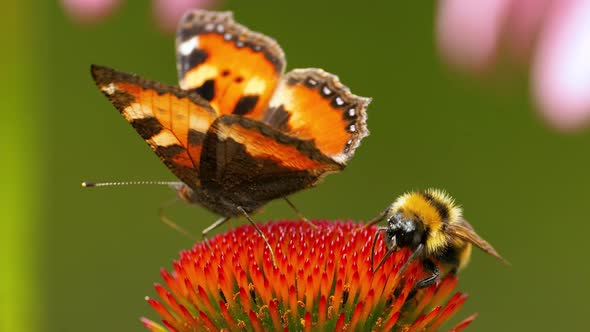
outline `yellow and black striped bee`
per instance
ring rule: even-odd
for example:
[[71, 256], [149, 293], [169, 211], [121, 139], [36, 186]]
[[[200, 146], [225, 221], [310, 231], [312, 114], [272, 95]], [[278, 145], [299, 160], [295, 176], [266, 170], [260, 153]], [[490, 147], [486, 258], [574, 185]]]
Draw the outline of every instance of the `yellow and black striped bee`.
[[[387, 222], [387, 226], [379, 228], [375, 234], [371, 251], [371, 264], [373, 271], [377, 271], [391, 254], [402, 248], [409, 248], [413, 253], [400, 271], [400, 275], [412, 260], [419, 259], [423, 265], [424, 271], [431, 274], [416, 283], [416, 288], [424, 288], [434, 283], [439, 277], [441, 272], [437, 263], [452, 273], [456, 273], [463, 268], [469, 261], [473, 244], [488, 254], [508, 264], [489, 243], [479, 236], [468, 222], [463, 218], [461, 209], [448, 194], [441, 190], [435, 189], [427, 190], [407, 193], [401, 196], [381, 214], [368, 223], [367, 227], [385, 219]], [[376, 268], [373, 268], [374, 251], [378, 236], [381, 232], [385, 234], [385, 244], [388, 250]]]

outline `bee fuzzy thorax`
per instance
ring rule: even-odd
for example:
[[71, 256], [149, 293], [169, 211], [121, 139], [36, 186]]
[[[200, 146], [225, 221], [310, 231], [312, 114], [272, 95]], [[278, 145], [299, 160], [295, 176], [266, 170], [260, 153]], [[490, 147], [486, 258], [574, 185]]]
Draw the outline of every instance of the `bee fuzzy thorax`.
[[461, 209], [448, 194], [441, 190], [435, 189], [410, 192], [403, 195], [394, 201], [392, 205], [376, 218], [372, 219], [368, 225], [372, 225], [382, 220], [386, 220], [387, 225], [377, 229], [373, 242], [371, 252], [371, 258], [380, 232], [384, 233], [384, 241], [387, 251], [381, 261], [373, 271], [377, 270], [393, 252], [403, 248], [408, 248], [413, 252], [404, 266], [405, 268], [414, 259], [421, 261], [423, 268], [429, 275], [417, 283], [416, 288], [424, 288], [434, 283], [441, 276], [441, 270], [456, 273], [465, 267], [469, 261], [471, 255], [472, 245], [503, 262], [507, 263], [490, 244], [478, 235], [470, 224], [463, 217]]
[[444, 232], [444, 228], [448, 224], [454, 223], [462, 217], [462, 210], [447, 193], [441, 190], [432, 188], [422, 191], [409, 192], [399, 197], [392, 205], [387, 214], [387, 220], [397, 213], [401, 213], [406, 219], [416, 219], [421, 221], [427, 236], [426, 251], [430, 253], [436, 252], [440, 250], [447, 244], [448, 240], [447, 236]]

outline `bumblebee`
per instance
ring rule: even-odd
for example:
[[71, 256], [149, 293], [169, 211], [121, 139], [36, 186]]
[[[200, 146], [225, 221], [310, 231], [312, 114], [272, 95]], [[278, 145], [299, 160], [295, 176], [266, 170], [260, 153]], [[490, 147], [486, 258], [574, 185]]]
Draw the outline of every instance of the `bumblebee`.
[[[468, 222], [462, 217], [462, 210], [446, 192], [436, 189], [430, 189], [422, 191], [410, 192], [403, 195], [378, 216], [370, 221], [366, 227], [370, 226], [383, 220], [387, 220], [387, 226], [379, 228], [374, 237], [371, 252], [371, 266], [373, 271], [377, 271], [391, 254], [402, 248], [409, 248], [412, 252], [411, 256], [402, 268], [401, 273], [415, 259], [420, 260], [425, 272], [430, 274], [415, 284], [417, 289], [427, 287], [435, 282], [439, 278], [441, 273], [438, 264], [450, 273], [456, 273], [467, 265], [469, 261], [473, 245], [504, 263], [508, 264], [489, 243], [479, 236]], [[379, 233], [384, 233], [387, 251], [380, 263], [374, 269], [374, 252]]]

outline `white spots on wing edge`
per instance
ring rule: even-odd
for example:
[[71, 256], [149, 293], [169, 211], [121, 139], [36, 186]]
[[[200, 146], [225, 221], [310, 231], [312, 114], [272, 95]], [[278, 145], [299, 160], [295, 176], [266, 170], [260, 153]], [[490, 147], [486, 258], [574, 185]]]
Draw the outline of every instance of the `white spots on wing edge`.
[[191, 53], [194, 49], [199, 47], [199, 36], [195, 36], [183, 42], [179, 45], [179, 53], [184, 56], [187, 56], [191, 54]]
[[331, 159], [340, 164], [345, 164], [349, 157], [348, 155], [343, 153], [339, 153], [339, 154], [332, 156], [331, 155]]
[[117, 89], [117, 88], [114, 83], [113, 84], [112, 82], [107, 85], [101, 87], [101, 90], [107, 94], [109, 95], [113, 95]]

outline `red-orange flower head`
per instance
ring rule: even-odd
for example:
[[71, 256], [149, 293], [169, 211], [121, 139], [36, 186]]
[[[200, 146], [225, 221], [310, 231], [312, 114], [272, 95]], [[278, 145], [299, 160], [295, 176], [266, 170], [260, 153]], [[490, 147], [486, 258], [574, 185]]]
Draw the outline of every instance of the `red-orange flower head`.
[[[456, 277], [449, 275], [437, 283], [416, 293], [412, 291], [414, 285], [424, 274], [418, 263], [412, 263], [401, 277], [398, 272], [409, 256], [407, 249], [397, 252], [373, 275], [370, 262], [371, 245], [375, 230], [352, 222], [316, 221], [317, 229], [303, 222], [281, 221], [259, 225], [275, 251], [277, 266], [273, 266], [270, 254], [263, 240], [249, 224], [216, 236], [209, 241], [211, 250], [203, 243], [197, 243], [192, 250], [181, 253], [180, 260], [174, 263], [174, 272], [161, 271], [166, 287], [155, 284], [160, 300], [148, 298], [148, 302], [161, 317], [163, 326], [145, 318], [141, 322], [152, 331], [207, 331], [230, 330], [267, 331], [271, 330], [306, 331], [435, 331], [459, 309], [468, 296], [458, 292], [445, 302], [457, 283]], [[384, 245], [379, 239], [375, 256], [377, 263], [385, 253]], [[463, 330], [474, 318], [474, 314], [455, 327], [454, 331]]]

